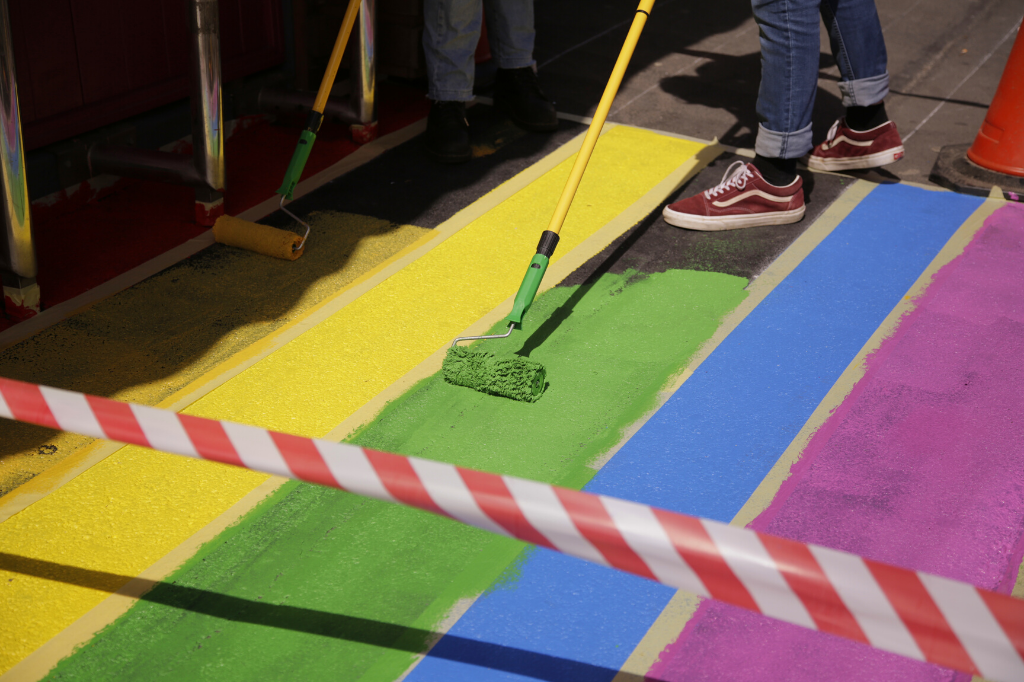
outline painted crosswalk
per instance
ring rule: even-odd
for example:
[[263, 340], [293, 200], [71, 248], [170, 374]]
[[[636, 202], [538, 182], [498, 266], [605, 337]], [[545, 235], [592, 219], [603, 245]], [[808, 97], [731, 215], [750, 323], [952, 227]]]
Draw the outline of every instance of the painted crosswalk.
[[[690, 270], [598, 272], [581, 284], [552, 288], [538, 300], [536, 314], [547, 320], [531, 337], [496, 347], [512, 353], [521, 346], [562, 373], [534, 415], [526, 405], [492, 405], [493, 398], [462, 394], [430, 379], [413, 385], [354, 437], [359, 443], [503, 473], [511, 473], [728, 522], [736, 516], [852, 360], [950, 238], [981, 206], [979, 199], [903, 185], [886, 185], [861, 193], [847, 216], [822, 234], [745, 312], [733, 329], [727, 319], [746, 297], [742, 278]], [[227, 679], [245, 679], [290, 665], [273, 647], [300, 653], [290, 669], [311, 680], [343, 668], [352, 680], [614, 679], [674, 595], [656, 584], [504, 539], [442, 528], [436, 522], [289, 485], [185, 564], [177, 577], [196, 590], [224, 595], [224, 608], [200, 609], [162, 599], [141, 603], [57, 670], [69, 680], [108, 671], [115, 679], [154, 661], [180, 678], [203, 679], [215, 662], [232, 670]], [[323, 435], [504, 300], [536, 240], [528, 227], [559, 185], [567, 149], [458, 231], [185, 411], [315, 436]], [[181, 470], [142, 452], [127, 448], [0, 526], [0, 552], [131, 578], [262, 482], [260, 477], [234, 479], [214, 468]], [[598, 163], [581, 187], [579, 222], [567, 224], [563, 255], [652, 191], [667, 175], [701, 151], [701, 145], [620, 126], [605, 133], [606, 173]], [[104, 598], [103, 591], [62, 580], [59, 567], [53, 576], [18, 577], [3, 596], [26, 620], [1, 627], [5, 667], [12, 667]], [[692, 651], [714, 645], [722, 662], [714, 675], [728, 677], [744, 622], [703, 605], [691, 621], [714, 633], [680, 639], [650, 671], [666, 681], [705, 662]], [[106, 503], [105, 526], [89, 529], [86, 517], [76, 522], [82, 540], [70, 558], [49, 540], [67, 530], [68, 510]], [[109, 493], [134, 477], [186, 488], [143, 505]], [[233, 618], [232, 598], [266, 603], [260, 619]], [[218, 501], [203, 513], [182, 515], [186, 499], [210, 489]], [[166, 538], [132, 531], [148, 514], [163, 520]], [[628, 525], [635, 509], [611, 506], [609, 513]], [[452, 451], [466, 442], [476, 445], [470, 462]], [[549, 445], [530, 456], [516, 438]], [[120, 667], [105, 669], [116, 650], [129, 651]], [[210, 635], [211, 641], [187, 655], [185, 643]], [[794, 609], [766, 598], [761, 611]], [[450, 514], [475, 513], [469, 498]], [[241, 453], [247, 434], [228, 434]], [[621, 159], [636, 157], [636, 166], [624, 171]], [[679, 565], [665, 563], [657, 569], [678, 574]], [[678, 387], [670, 398], [659, 393], [667, 384]], [[690, 363], [681, 386], [671, 381]], [[852, 478], [835, 491], [856, 489]], [[725, 319], [728, 334], [715, 335]], [[803, 612], [812, 627], [817, 614]], [[144, 631], [148, 644], [133, 643]]]

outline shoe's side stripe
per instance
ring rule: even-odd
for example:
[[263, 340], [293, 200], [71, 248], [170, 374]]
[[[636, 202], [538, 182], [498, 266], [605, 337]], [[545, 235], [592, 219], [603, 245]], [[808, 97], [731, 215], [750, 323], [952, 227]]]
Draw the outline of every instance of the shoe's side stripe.
[[761, 190], [750, 190], [725, 201], [715, 201], [711, 203], [718, 208], [726, 208], [751, 196], [757, 196], [778, 203], [788, 203], [792, 200], [793, 196], [783, 197], [772, 195]]
[[826, 142], [823, 146], [824, 149], [828, 150], [835, 147], [844, 141], [851, 145], [861, 147], [869, 147], [873, 144], [875, 140], [861, 141], [854, 140], [843, 135], [841, 135], [830, 142]]

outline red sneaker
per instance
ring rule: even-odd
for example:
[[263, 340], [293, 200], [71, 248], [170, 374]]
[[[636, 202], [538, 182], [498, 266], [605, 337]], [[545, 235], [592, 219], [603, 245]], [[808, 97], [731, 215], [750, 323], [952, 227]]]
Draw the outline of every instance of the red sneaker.
[[720, 184], [697, 195], [670, 204], [662, 211], [665, 222], [678, 227], [707, 231], [718, 231], [768, 225], [778, 225], [796, 222], [803, 217], [805, 209], [801, 177], [797, 177], [793, 182], [784, 187], [777, 187], [768, 183], [753, 164], [737, 161], [729, 166]]
[[890, 164], [904, 157], [904, 148], [894, 123], [890, 121], [866, 131], [855, 131], [847, 126], [843, 117], [835, 122], [830, 129], [825, 142], [819, 145], [813, 150], [808, 159], [809, 169], [820, 171], [837, 171], [850, 169], [873, 168]]

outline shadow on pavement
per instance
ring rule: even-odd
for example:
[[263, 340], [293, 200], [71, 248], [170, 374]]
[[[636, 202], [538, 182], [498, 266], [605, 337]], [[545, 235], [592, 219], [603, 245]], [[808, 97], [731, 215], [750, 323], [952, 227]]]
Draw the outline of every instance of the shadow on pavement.
[[[680, 48], [679, 53], [706, 59], [698, 68], [696, 76], [676, 76], [663, 79], [661, 83], [662, 90], [689, 104], [695, 104], [728, 112], [737, 120], [719, 137], [722, 144], [753, 149], [758, 127], [758, 116], [755, 109], [760, 81], [761, 56], [759, 52], [736, 56]], [[826, 132], [833, 122], [844, 114], [845, 109], [835, 95], [819, 87], [817, 91], [812, 120], [816, 143], [823, 140]], [[831, 55], [820, 54], [820, 68], [826, 68], [833, 63]]]
[[[583, 126], [565, 120], [553, 134], [527, 133], [491, 107], [478, 105], [467, 110], [473, 132], [474, 159], [460, 166], [442, 166], [427, 157], [418, 136], [289, 205], [291, 210], [310, 219], [313, 229], [305, 256], [292, 263], [217, 244], [0, 353], [0, 375], [19, 380], [152, 405], [168, 397], [234, 355], [277, 330], [390, 257], [469, 204], [572, 139]], [[91, 439], [0, 419], [0, 497], [89, 443]], [[260, 222], [296, 230], [290, 219], [280, 211]]]
[[[143, 601], [226, 620], [338, 639], [417, 654], [429, 652], [429, 656], [470, 664], [552, 682], [568, 680], [612, 679], [619, 671], [577, 661], [471, 639], [359, 617], [236, 597], [206, 590], [167, 582], [148, 580], [4, 553], [0, 553], [0, 570], [59, 582], [114, 594], [132, 581], [129, 591]], [[624, 674], [617, 678], [620, 682], [644, 682], [643, 676]]]

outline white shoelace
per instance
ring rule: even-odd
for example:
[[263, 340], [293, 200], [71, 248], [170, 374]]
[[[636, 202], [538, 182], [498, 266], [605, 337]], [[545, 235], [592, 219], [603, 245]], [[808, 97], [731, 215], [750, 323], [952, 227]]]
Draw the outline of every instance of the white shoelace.
[[826, 143], [831, 143], [834, 139], [837, 133], [840, 122], [840, 119], [837, 119], [832, 125], [829, 130], [826, 136]]
[[726, 191], [735, 188], [741, 190], [745, 188], [748, 179], [753, 179], [753, 175], [749, 170], [745, 161], [739, 160], [732, 163], [727, 169], [722, 180], [717, 186], [705, 191], [705, 196], [709, 199], [716, 197]]

